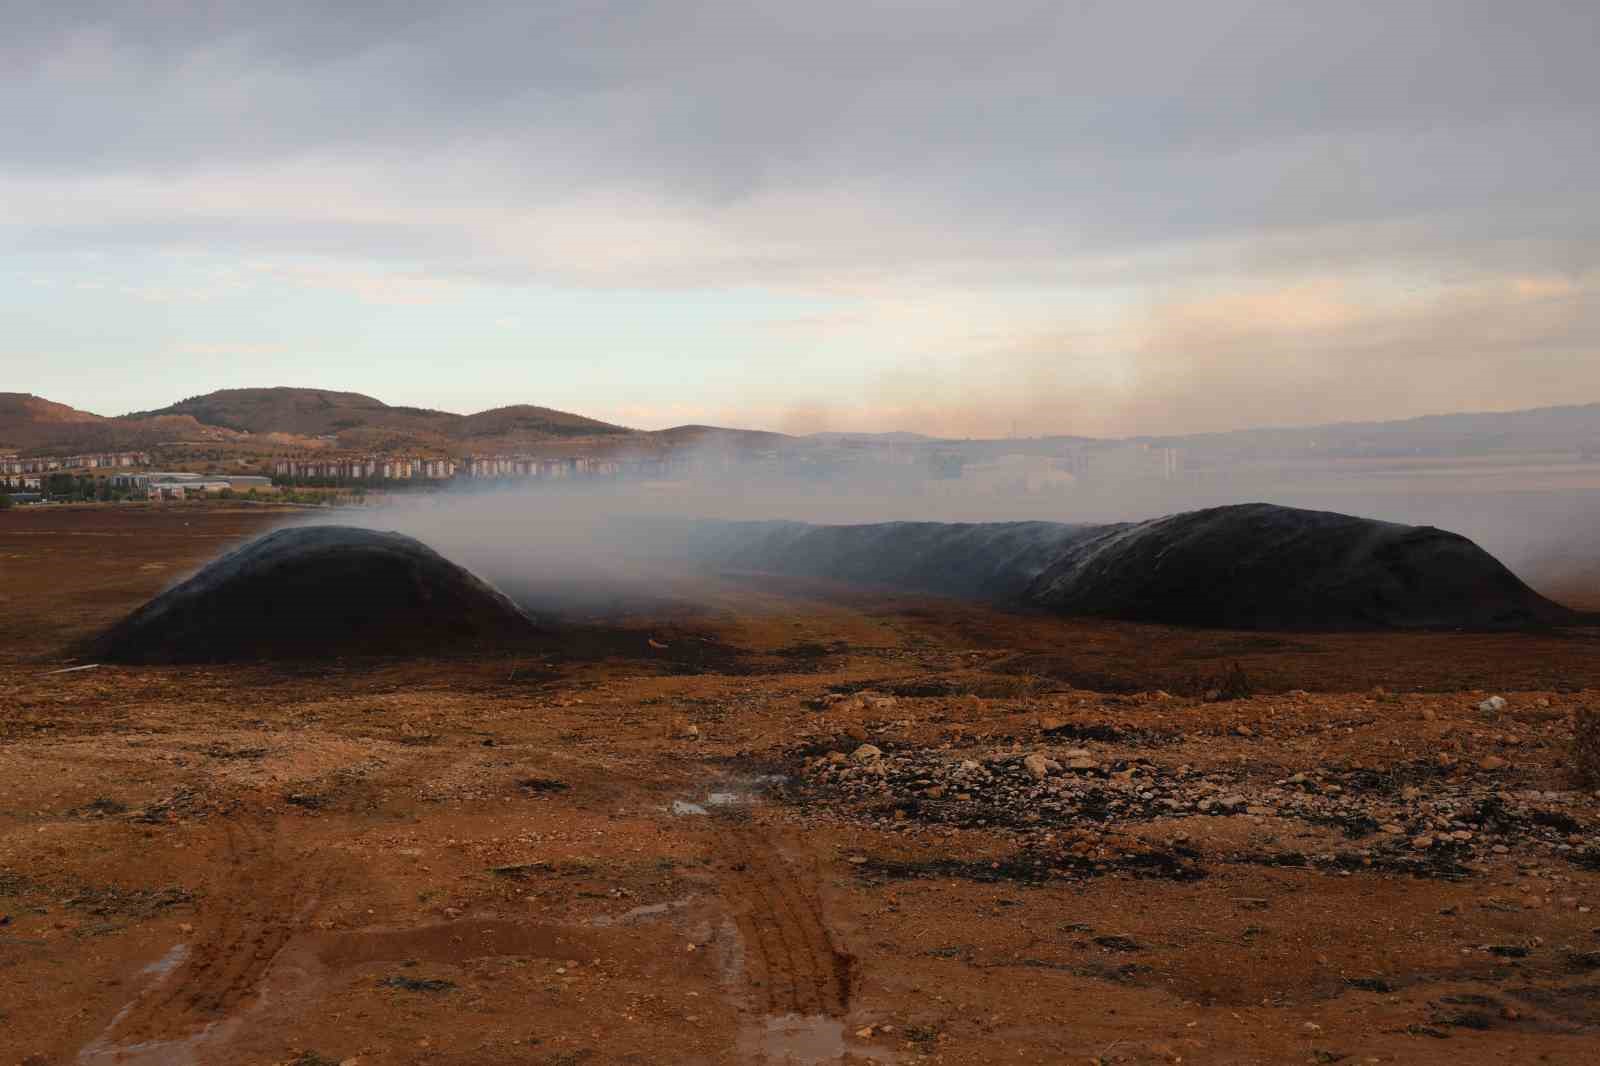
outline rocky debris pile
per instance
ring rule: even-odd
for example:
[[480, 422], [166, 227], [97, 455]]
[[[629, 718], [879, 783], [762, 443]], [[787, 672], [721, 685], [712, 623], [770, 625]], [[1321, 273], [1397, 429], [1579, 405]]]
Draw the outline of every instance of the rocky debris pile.
[[539, 632], [529, 617], [501, 593], [416, 540], [397, 533], [338, 526], [308, 526], [275, 531], [222, 556], [185, 581], [150, 601], [92, 641], [87, 654], [105, 661], [132, 663], [212, 662], [367, 654], [432, 653], [468, 645], [507, 644], [531, 638]]
[[1234, 856], [1239, 860], [1348, 869], [1370, 867], [1461, 875], [1473, 860], [1533, 851], [1579, 863], [1600, 852], [1600, 830], [1591, 797], [1581, 792], [1512, 789], [1492, 757], [1479, 764], [1462, 764], [1450, 755], [1377, 769], [1362, 766], [1316, 767], [1278, 779], [1259, 779], [1229, 772], [1205, 772], [1185, 764], [1174, 767], [1084, 746], [966, 752], [929, 748], [891, 748], [886, 740], [806, 758], [793, 789], [795, 798], [831, 804], [843, 816], [882, 827], [937, 825], [1029, 832], [1068, 828], [1110, 830], [1160, 819], [1245, 816], [1261, 819], [1290, 819], [1338, 831], [1353, 847], [1308, 856], [1297, 853]]
[[861, 690], [853, 692], [828, 692], [804, 704], [811, 709], [841, 712], [886, 711], [893, 709], [898, 705], [897, 697], [869, 690]]

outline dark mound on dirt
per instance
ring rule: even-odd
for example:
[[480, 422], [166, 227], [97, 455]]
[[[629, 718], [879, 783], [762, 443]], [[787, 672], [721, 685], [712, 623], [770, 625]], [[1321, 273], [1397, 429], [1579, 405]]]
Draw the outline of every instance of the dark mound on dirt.
[[1246, 504], [1191, 512], [1134, 524], [1106, 527], [1099, 535], [1073, 544], [1028, 587], [1026, 601], [1062, 612], [1171, 623], [1257, 629], [1490, 628], [1558, 624], [1574, 620], [1572, 612], [1538, 595], [1495, 559], [1465, 537], [1441, 530], [1264, 504]]
[[1576, 622], [1576, 614], [1538, 595], [1489, 554], [1464, 537], [1445, 531], [1265, 504], [1246, 504], [1186, 513], [1138, 523], [1098, 526], [1030, 522], [977, 524], [897, 523], [857, 526], [816, 526], [797, 523], [709, 523], [701, 556], [721, 567], [884, 584], [921, 591], [1042, 607], [1057, 612], [1150, 622], [1246, 629], [1321, 630], [1392, 628], [1510, 628]]
[[236, 661], [262, 659], [427, 653], [526, 641], [538, 632], [532, 620], [501, 593], [417, 541], [401, 534], [338, 526], [314, 526], [279, 530], [234, 550], [138, 609], [92, 642], [87, 653], [105, 661], [135, 663]]
[[958, 597], [1014, 601], [1073, 543], [1097, 535], [1104, 527], [1036, 522], [974, 523], [896, 522], [870, 525], [830, 526], [791, 522], [704, 522], [694, 548], [701, 558], [727, 569], [744, 569], [853, 582], [876, 583]]

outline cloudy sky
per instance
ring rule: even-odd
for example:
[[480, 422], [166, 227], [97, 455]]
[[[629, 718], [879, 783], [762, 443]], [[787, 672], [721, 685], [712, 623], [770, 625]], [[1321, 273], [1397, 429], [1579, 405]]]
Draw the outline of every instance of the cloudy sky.
[[1600, 8], [1590, 0], [1172, 0], [1168, 1], [564, 0], [454, 3], [0, 0], [0, 389], [28, 391], [109, 415], [217, 388], [282, 384], [361, 390], [390, 402], [467, 410], [531, 401], [650, 428], [698, 420], [783, 429], [909, 429], [947, 433], [1150, 433], [1600, 401]]

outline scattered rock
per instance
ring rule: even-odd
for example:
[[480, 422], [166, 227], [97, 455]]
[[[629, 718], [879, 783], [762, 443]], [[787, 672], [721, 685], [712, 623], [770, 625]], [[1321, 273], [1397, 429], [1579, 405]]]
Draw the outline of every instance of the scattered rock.
[[808, 761], [795, 785], [797, 799], [834, 801], [841, 816], [899, 832], [929, 824], [1048, 834], [1064, 829], [1101, 836], [1136, 824], [1197, 815], [1254, 817], [1299, 822], [1341, 832], [1359, 847], [1308, 855], [1290, 851], [1266, 853], [1248, 860], [1321, 870], [1346, 876], [1368, 871], [1402, 871], [1421, 876], [1460, 878], [1472, 876], [1478, 861], [1512, 853], [1600, 869], [1600, 822], [1589, 809], [1587, 792], [1507, 791], [1501, 774], [1457, 774], [1454, 754], [1376, 765], [1323, 765], [1274, 781], [1255, 781], [1226, 766], [1202, 774], [1188, 764], [1164, 765], [1147, 758], [1090, 757], [1087, 748], [1065, 752], [1027, 751], [1008, 737], [1008, 747], [952, 752], [948, 746], [883, 749], [865, 742], [851, 756], [836, 752]]
[[1478, 704], [1478, 711], [1486, 713], [1499, 713], [1507, 708], [1508, 703], [1503, 697], [1496, 695], [1488, 698]]
[[378, 983], [380, 987], [416, 992], [439, 992], [448, 991], [456, 987], [455, 983], [444, 979], [421, 979], [413, 978], [402, 975], [394, 975], [381, 979]]
[[1057, 771], [1061, 770], [1061, 763], [1036, 752], [1025, 757], [1023, 761], [1024, 768], [1035, 781], [1043, 781], [1052, 770]]

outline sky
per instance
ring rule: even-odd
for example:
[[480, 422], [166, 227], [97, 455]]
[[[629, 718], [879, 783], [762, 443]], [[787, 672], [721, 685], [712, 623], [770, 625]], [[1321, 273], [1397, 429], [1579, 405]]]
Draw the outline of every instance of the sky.
[[217, 388], [290, 385], [361, 391], [391, 403], [467, 411], [532, 402], [648, 429], [697, 421], [790, 431], [910, 430], [949, 435], [1173, 433], [1600, 401], [1600, 6], [1589, 0], [1230, 0], [1139, 2], [643, 0], [394, 2], [0, 0], [0, 391], [27, 391], [105, 415], [152, 408]]

